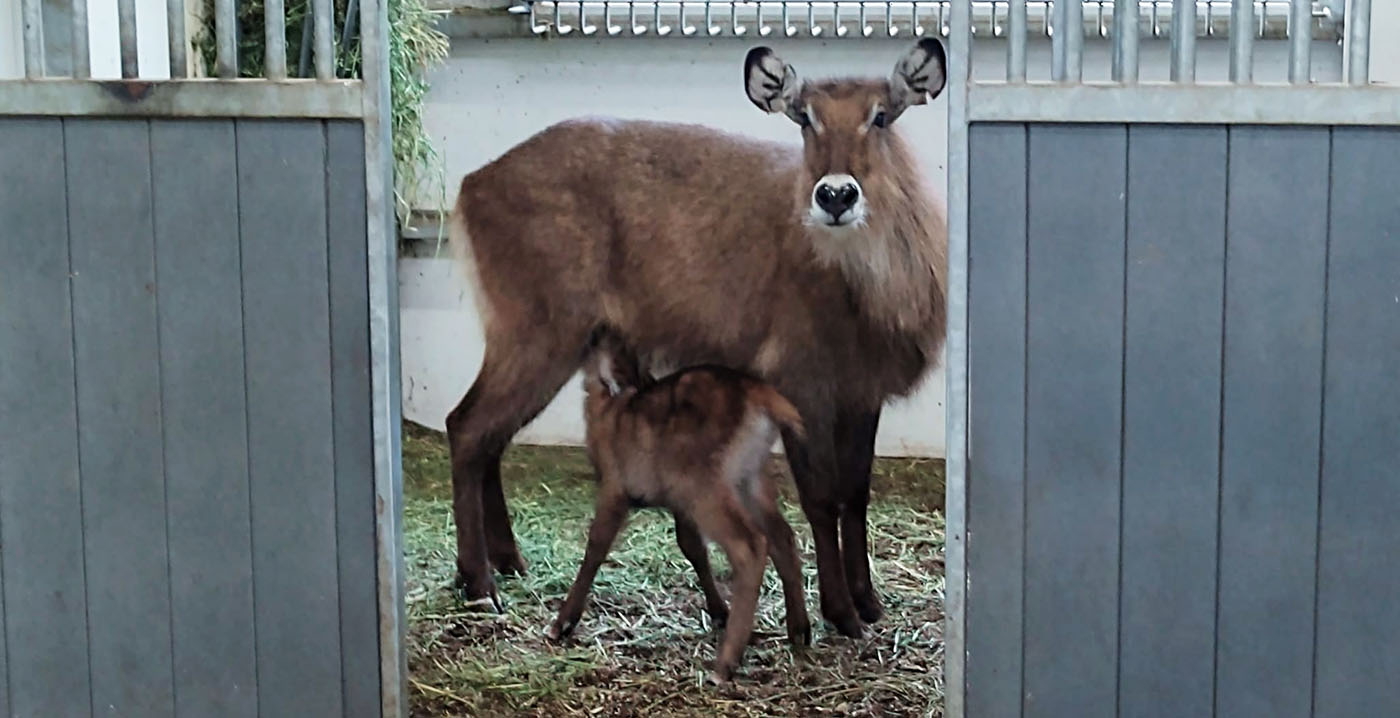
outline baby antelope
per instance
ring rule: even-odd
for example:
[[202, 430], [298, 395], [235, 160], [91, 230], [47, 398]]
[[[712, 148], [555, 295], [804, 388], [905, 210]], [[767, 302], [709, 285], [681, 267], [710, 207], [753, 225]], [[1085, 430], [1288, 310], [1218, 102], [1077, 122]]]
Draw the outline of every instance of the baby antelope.
[[[553, 641], [569, 634], [578, 622], [591, 584], [632, 508], [663, 507], [673, 514], [678, 545], [696, 572], [711, 618], [726, 629], [709, 680], [718, 683], [730, 679], [750, 638], [764, 569], [770, 554], [784, 587], [787, 633], [793, 644], [806, 645], [811, 637], [793, 531], [778, 510], [776, 485], [761, 472], [781, 428], [801, 435], [801, 420], [795, 408], [770, 385], [735, 370], [709, 366], [687, 368], [655, 381], [643, 378], [636, 357], [613, 334], [597, 333], [585, 365], [586, 445], [597, 475], [596, 510], [580, 570], [548, 634]], [[704, 545], [707, 538], [722, 546], [733, 570], [732, 613], [728, 610], [716, 586]]]

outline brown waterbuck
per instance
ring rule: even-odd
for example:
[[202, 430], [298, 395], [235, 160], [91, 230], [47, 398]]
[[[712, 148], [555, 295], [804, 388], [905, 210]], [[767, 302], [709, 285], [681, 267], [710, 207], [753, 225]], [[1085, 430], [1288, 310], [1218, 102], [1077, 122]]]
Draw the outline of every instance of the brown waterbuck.
[[[556, 641], [569, 634], [580, 619], [590, 587], [632, 508], [663, 507], [673, 514], [678, 546], [695, 570], [712, 620], [726, 629], [709, 680], [717, 683], [729, 680], [750, 639], [765, 566], [771, 554], [784, 591], [788, 637], [795, 645], [808, 645], [811, 633], [793, 530], [780, 513], [776, 483], [762, 471], [781, 429], [800, 437], [805, 434], [798, 411], [770, 385], [742, 372], [719, 366], [687, 367], [653, 382], [644, 376], [633, 352], [606, 328], [585, 366], [586, 445], [598, 479], [596, 507], [581, 568], [547, 636]], [[732, 612], [719, 594], [705, 547], [706, 538], [722, 546], [734, 574]]]
[[451, 228], [453, 246], [473, 270], [486, 343], [483, 365], [473, 385], [447, 419], [452, 462], [459, 586], [469, 601], [490, 601], [500, 610], [492, 571], [523, 573], [501, 485], [499, 461], [513, 435], [541, 411], [582, 364], [591, 333], [601, 324], [617, 328], [649, 366], [711, 364], [746, 370], [772, 383], [798, 407], [806, 426], [805, 439], [783, 431], [785, 451], [814, 537], [822, 613], [842, 634], [854, 637], [883, 613], [869, 575], [865, 519], [875, 436], [883, 403], [911, 392], [940, 357], [945, 330], [946, 225], [895, 123], [906, 111], [943, 91], [947, 58], [938, 39], [924, 37], [899, 59], [888, 79], [803, 80], [768, 48], [753, 48], [744, 61], [744, 81], [749, 99], [765, 112], [785, 115], [800, 127], [802, 146], [764, 142], [695, 125], [585, 118], [553, 125], [463, 179]]

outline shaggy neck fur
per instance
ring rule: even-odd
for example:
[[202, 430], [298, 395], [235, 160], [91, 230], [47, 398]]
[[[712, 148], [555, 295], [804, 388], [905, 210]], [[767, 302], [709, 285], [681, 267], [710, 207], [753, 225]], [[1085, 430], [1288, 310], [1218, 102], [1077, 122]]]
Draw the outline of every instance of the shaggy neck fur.
[[[869, 208], [868, 218], [858, 226], [844, 228], [804, 225], [815, 258], [821, 265], [839, 269], [863, 310], [881, 329], [901, 334], [919, 335], [921, 341], [938, 342], [942, 337], [946, 265], [945, 224], [903, 142], [894, 137], [889, 172], [864, 184]], [[799, 195], [805, 197], [807, 187]]]

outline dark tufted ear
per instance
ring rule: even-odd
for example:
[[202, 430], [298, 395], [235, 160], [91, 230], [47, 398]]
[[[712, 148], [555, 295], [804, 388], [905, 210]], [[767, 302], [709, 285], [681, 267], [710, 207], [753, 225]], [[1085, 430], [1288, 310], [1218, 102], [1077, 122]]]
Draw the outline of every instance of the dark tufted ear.
[[751, 49], [747, 54], [744, 67], [745, 87], [749, 99], [760, 109], [769, 113], [782, 112], [799, 124], [803, 124], [805, 120], [800, 102], [801, 82], [794, 68], [783, 61], [769, 48], [761, 46]]
[[890, 92], [888, 118], [891, 122], [910, 106], [924, 104], [931, 98], [941, 93], [946, 84], [946, 54], [940, 39], [926, 36], [917, 42], [896, 65], [890, 79]]

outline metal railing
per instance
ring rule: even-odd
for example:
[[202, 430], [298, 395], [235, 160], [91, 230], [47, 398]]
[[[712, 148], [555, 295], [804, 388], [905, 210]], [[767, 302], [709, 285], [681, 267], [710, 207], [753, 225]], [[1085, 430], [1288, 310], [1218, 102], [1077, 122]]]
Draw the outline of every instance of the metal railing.
[[[113, 71], [116, 84], [94, 80], [89, 40], [89, 0], [68, 0], [62, 4], [33, 0], [21, 0], [24, 79], [0, 81], [0, 115], [59, 115], [236, 117], [293, 117], [362, 118], [364, 89], [360, 80], [337, 77], [337, 54], [350, 55], [345, 51], [361, 39], [355, 32], [363, 5], [356, 0], [347, 4], [343, 35], [337, 39], [333, 0], [311, 0], [303, 24], [302, 49], [294, 74], [288, 56], [285, 0], [265, 0], [263, 5], [265, 49], [260, 73], [239, 67], [239, 0], [213, 0], [212, 46], [207, 78], [192, 70], [191, 51], [196, 33], [186, 25], [186, 0], [166, 0], [164, 19], [168, 36], [168, 68], [143, 67], [137, 50], [142, 41], [136, 15], [136, 0], [116, 0], [119, 71]], [[46, 48], [44, 22], [46, 11], [51, 22], [56, 16], [71, 23], [70, 47]], [[67, 66], [63, 72], [51, 72], [48, 63]]]
[[[86, 79], [91, 77], [91, 60], [89, 54], [88, 0], [67, 0], [71, 25], [71, 72], [61, 76], [48, 72], [46, 65], [43, 0], [21, 0], [23, 29], [22, 37], [25, 79], [33, 80], [60, 77]], [[336, 51], [332, 0], [311, 0], [306, 26], [310, 35], [308, 47], [314, 49], [314, 81], [335, 81]], [[237, 0], [217, 0], [213, 3], [217, 77], [228, 80], [238, 76], [237, 35]], [[264, 0], [265, 46], [264, 78], [276, 81], [288, 79], [286, 36], [286, 14], [283, 0]], [[150, 71], [143, 73], [138, 57], [138, 30], [135, 0], [117, 0], [118, 31], [121, 74], [122, 79], [140, 79], [151, 76]], [[188, 44], [191, 36], [186, 27], [186, 9], [184, 0], [167, 0], [166, 9], [170, 79], [189, 79]], [[347, 25], [357, 12], [353, 1], [347, 13]], [[300, 75], [307, 74], [304, 61]], [[340, 40], [342, 44], [349, 41], [348, 36]]]
[[[833, 38], [916, 37], [932, 34], [949, 36], [952, 0], [881, 1], [877, 0], [529, 0], [511, 7], [511, 12], [528, 16], [530, 29], [534, 34], [567, 37], [742, 37]], [[1056, 3], [1051, 0], [975, 0], [972, 4], [971, 27], [974, 37], [1025, 38], [1033, 34], [1049, 37], [1066, 22], [1078, 23], [1085, 29], [1081, 36], [1108, 38], [1117, 30], [1116, 15], [1128, 8], [1136, 14], [1139, 37], [1162, 38], [1173, 34], [1178, 22], [1184, 27], [1195, 26], [1195, 35], [1212, 40], [1232, 35], [1232, 27], [1251, 27], [1253, 38], [1280, 39], [1296, 36], [1329, 41], [1341, 40], [1344, 3], [1335, 0], [1319, 2], [1305, 0], [1300, 11], [1287, 0], [1252, 0], [1248, 17], [1232, 11], [1232, 0], [1140, 0], [1136, 3], [1102, 0]], [[1310, 33], [1291, 33], [1291, 29], [1299, 20], [1299, 11]], [[1073, 18], [1061, 21], [1057, 16], [1056, 5], [1070, 9]]]

